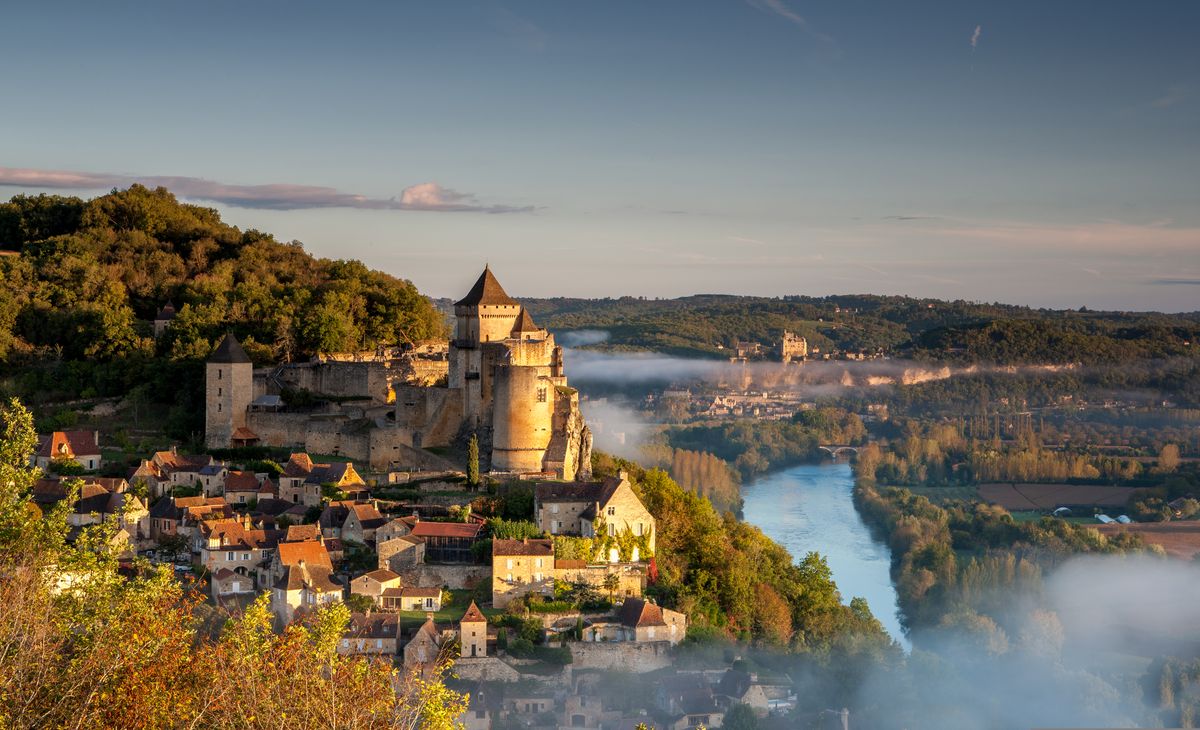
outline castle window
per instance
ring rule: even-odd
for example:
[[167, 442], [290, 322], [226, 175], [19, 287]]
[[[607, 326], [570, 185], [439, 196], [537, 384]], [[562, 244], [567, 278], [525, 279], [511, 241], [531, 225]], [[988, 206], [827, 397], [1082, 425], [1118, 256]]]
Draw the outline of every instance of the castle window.
[[224, 395], [223, 394], [223, 390], [220, 386], [218, 389], [218, 396]]
[[217, 372], [218, 376], [218, 380], [222, 379], [222, 369], [218, 369]]
[[546, 402], [547, 396], [547, 388], [539, 388], [537, 391], [537, 402], [541, 403]]
[[222, 410], [222, 404], [218, 403], [218, 412], [221, 412]]

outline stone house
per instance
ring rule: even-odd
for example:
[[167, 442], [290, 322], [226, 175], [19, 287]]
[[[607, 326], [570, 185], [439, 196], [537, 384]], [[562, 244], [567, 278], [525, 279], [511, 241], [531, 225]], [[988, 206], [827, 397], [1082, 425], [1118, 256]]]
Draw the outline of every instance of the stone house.
[[260, 483], [259, 477], [255, 473], [244, 471], [228, 471], [224, 477], [223, 494], [227, 502], [232, 505], [239, 504], [247, 504], [257, 501], [259, 497]]
[[34, 465], [44, 470], [57, 460], [69, 460], [77, 462], [86, 470], [93, 471], [100, 469], [103, 463], [99, 443], [99, 432], [91, 430], [78, 430], [74, 431], [56, 431], [46, 436], [40, 437], [38, 447], [32, 460]]
[[259, 571], [269, 568], [283, 533], [278, 530], [254, 529], [248, 516], [205, 521], [198, 526], [200, 564], [214, 573], [222, 569], [229, 569], [242, 576], [257, 575]]
[[201, 466], [196, 472], [196, 480], [201, 486], [203, 496], [223, 496], [225, 482], [229, 471], [222, 463], [214, 462]]
[[[644, 540], [647, 547], [652, 554], [655, 547], [655, 521], [633, 490], [623, 470], [618, 476], [590, 483], [542, 482], [535, 487], [535, 515], [539, 528], [552, 535], [560, 534], [596, 537], [598, 526], [606, 535], [615, 537], [626, 532]], [[613, 547], [608, 558], [612, 562], [619, 562], [619, 551]], [[636, 546], [630, 560], [636, 562], [644, 557]]]
[[415, 516], [408, 516], [392, 519], [376, 530], [375, 537], [376, 543], [379, 544], [395, 538], [409, 535], [419, 518]]
[[342, 526], [341, 539], [362, 544], [375, 544], [377, 530], [388, 523], [388, 519], [379, 511], [374, 503], [356, 503], [348, 506], [348, 513]]
[[410, 568], [424, 563], [424, 555], [425, 545], [423, 539], [408, 535], [379, 542], [377, 546], [378, 567], [398, 572], [406, 568]]
[[149, 512], [142, 501], [136, 496], [127, 492], [115, 492], [98, 483], [91, 482], [82, 484], [79, 497], [72, 506], [72, 512], [67, 516], [68, 524], [76, 528], [113, 521], [122, 529], [128, 528], [129, 536], [134, 539], [144, 539], [150, 536]]
[[553, 541], [549, 539], [534, 539], [512, 540], [497, 539], [492, 542], [492, 605], [497, 608], [505, 608], [513, 599], [533, 593], [552, 596], [556, 573]]
[[166, 495], [169, 479], [152, 461], [143, 459], [137, 467], [130, 469], [127, 475], [127, 481], [132, 484], [139, 482], [145, 484], [148, 494], [153, 498], [158, 498]]
[[227, 568], [222, 568], [211, 574], [210, 581], [211, 594], [215, 602], [220, 603], [223, 598], [230, 596], [242, 595], [254, 592], [255, 588], [253, 579], [248, 579], [248, 577]]
[[609, 620], [594, 620], [585, 628], [583, 640], [594, 642], [636, 642], [641, 643], [666, 642], [672, 645], [678, 644], [686, 635], [686, 614], [663, 608], [639, 598], [627, 598], [614, 612]]
[[402, 584], [402, 577], [388, 569], [378, 569], [364, 574], [352, 580], [350, 589], [351, 595], [360, 595], [368, 597], [378, 606], [382, 605], [381, 601], [384, 591], [389, 588], [400, 588]]
[[307, 479], [315, 466], [307, 453], [292, 453], [279, 478], [278, 491], [281, 500], [310, 507], [321, 506], [321, 492], [319, 483], [308, 483]]
[[354, 612], [351, 616], [345, 632], [337, 647], [338, 653], [344, 655], [372, 655], [395, 656], [398, 651], [400, 628], [399, 618], [393, 614], [383, 614], [371, 612], [363, 613]]
[[273, 574], [278, 576], [273, 586], [271, 605], [273, 612], [281, 624], [289, 623], [298, 611], [311, 609], [342, 599], [343, 587], [332, 578], [332, 564], [327, 551], [320, 542], [279, 543]]
[[318, 524], [323, 535], [327, 538], [342, 539], [342, 530], [350, 511], [350, 506], [356, 503], [347, 499], [346, 501], [332, 501], [324, 507], [318, 519]]
[[234, 516], [231, 510], [228, 506], [223, 497], [208, 498], [199, 496], [195, 497], [173, 497], [165, 496], [156, 501], [149, 511], [150, 537], [156, 540], [177, 535], [187, 535], [191, 532], [185, 524], [190, 521], [193, 526], [206, 517], [217, 518]]
[[414, 636], [404, 647], [404, 665], [406, 669], [424, 674], [435, 668], [440, 657], [443, 639], [433, 620], [431, 615], [427, 620], [416, 632]]
[[209, 455], [182, 455], [173, 447], [167, 451], [155, 452], [150, 461], [166, 479], [169, 488], [180, 487], [194, 487], [198, 482], [203, 489], [205, 485], [204, 477], [208, 478], [208, 486], [205, 496], [212, 496], [214, 479], [218, 477], [223, 481], [222, 465]]
[[297, 503], [310, 507], [322, 505], [322, 486], [328, 484], [348, 493], [359, 494], [366, 491], [365, 482], [355, 469], [352, 463], [346, 462], [322, 463], [314, 463], [307, 453], [293, 453], [279, 478], [279, 489], [280, 499]]
[[418, 521], [413, 527], [411, 536], [421, 538], [425, 543], [425, 557], [428, 562], [467, 563], [475, 561], [470, 548], [480, 537], [483, 527], [482, 523], [472, 522], [463, 523], [455, 522]]
[[418, 611], [435, 612], [441, 610], [442, 606], [441, 587], [423, 587], [407, 586], [401, 588], [391, 587], [384, 590], [382, 596], [382, 606], [384, 610], [393, 611]]

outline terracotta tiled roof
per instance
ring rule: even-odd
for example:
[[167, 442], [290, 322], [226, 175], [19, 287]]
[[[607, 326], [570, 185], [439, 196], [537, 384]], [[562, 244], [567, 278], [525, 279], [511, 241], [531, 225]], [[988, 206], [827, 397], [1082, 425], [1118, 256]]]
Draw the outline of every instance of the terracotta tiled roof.
[[224, 482], [224, 488], [226, 492], [257, 492], [259, 488], [259, 481], [254, 473], [246, 471], [231, 471], [227, 473]]
[[278, 545], [278, 557], [281, 564], [285, 566], [295, 565], [303, 561], [308, 565], [318, 565], [333, 568], [328, 551], [322, 543], [314, 541], [305, 541], [303, 542], [283, 542]]
[[277, 494], [277, 486], [269, 477], [265, 477], [259, 485], [258, 494], [273, 497]]
[[350, 509], [364, 525], [369, 521], [380, 521], [379, 525], [386, 524], [386, 519], [373, 504], [365, 503], [367, 504], [355, 504], [350, 506]]
[[377, 639], [382, 638], [398, 638], [399, 632], [399, 617], [394, 614], [378, 613], [366, 614], [357, 612], [352, 614], [344, 635], [348, 637]]
[[485, 270], [465, 297], [457, 302], [454, 306], [499, 305], [518, 305], [518, 302], [508, 295], [487, 266]]
[[359, 577], [365, 577], [370, 578], [378, 582], [383, 583], [398, 579], [402, 577], [392, 571], [387, 569], [378, 569], [364, 574]]
[[158, 312], [155, 317], [155, 321], [171, 321], [176, 315], [176, 310], [173, 304], [169, 300]]
[[[326, 593], [342, 591], [342, 586], [332, 579], [332, 568], [325, 565], [310, 564], [306, 563], [288, 565], [284, 576], [276, 582], [275, 587], [286, 590], [296, 590], [302, 588], [307, 588], [315, 592]], [[309, 543], [293, 543], [298, 546]]]
[[637, 598], [626, 598], [617, 615], [621, 623], [630, 627], [653, 626], [666, 626], [661, 609], [656, 605]]
[[310, 457], [305, 453], [292, 453], [281, 475], [290, 478], [301, 478], [306, 477], [313, 468], [313, 463]]
[[473, 600], [461, 620], [462, 623], [486, 623], [486, 618], [479, 609]]
[[304, 524], [300, 525], [290, 525], [287, 530], [285, 540], [286, 542], [315, 541], [319, 540], [321, 536], [320, 527], [316, 524]]
[[495, 539], [492, 544], [493, 555], [508, 556], [552, 556], [554, 552], [553, 541], [549, 539], [527, 539], [521, 540]]
[[473, 523], [419, 521], [414, 527], [411, 534], [415, 536], [424, 538], [431, 537], [448, 537], [473, 539], [477, 538], [482, 530], [482, 525]]
[[587, 566], [587, 562], [583, 560], [578, 560], [571, 559], [567, 560], [555, 560], [555, 569], [582, 569]]
[[258, 440], [259, 438], [257, 434], [249, 429], [244, 427], [238, 427], [231, 435], [231, 440]]
[[441, 594], [441, 589], [437, 587], [402, 587], [400, 596], [407, 598], [418, 598], [439, 597]]
[[98, 443], [98, 431], [77, 431], [55, 432], [40, 438], [37, 456], [48, 458], [77, 458], [81, 456], [99, 456], [101, 452]]

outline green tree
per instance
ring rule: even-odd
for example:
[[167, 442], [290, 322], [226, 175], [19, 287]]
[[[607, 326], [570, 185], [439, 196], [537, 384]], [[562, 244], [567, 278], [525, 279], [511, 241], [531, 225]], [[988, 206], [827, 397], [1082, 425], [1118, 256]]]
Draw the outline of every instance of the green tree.
[[467, 463], [467, 484], [473, 487], [478, 486], [480, 476], [479, 453], [479, 448], [478, 439], [476, 434], [472, 434], [468, 444]]
[[761, 727], [761, 723], [749, 705], [739, 703], [734, 705], [725, 715], [724, 720], [721, 726], [722, 730], [759, 730]]

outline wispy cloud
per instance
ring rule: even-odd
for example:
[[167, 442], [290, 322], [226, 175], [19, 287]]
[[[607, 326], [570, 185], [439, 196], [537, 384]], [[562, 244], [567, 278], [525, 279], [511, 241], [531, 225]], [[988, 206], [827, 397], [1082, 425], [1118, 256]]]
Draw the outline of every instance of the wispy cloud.
[[1148, 224], [1134, 224], [1115, 221], [1061, 225], [1000, 221], [969, 221], [962, 224], [944, 227], [929, 227], [928, 233], [941, 236], [1048, 250], [1066, 249], [1125, 254], [1148, 254], [1160, 251], [1189, 251], [1200, 250], [1200, 227], [1171, 227], [1168, 221], [1158, 221]]
[[1200, 278], [1158, 278], [1150, 280], [1149, 284], [1160, 285], [1175, 286], [1179, 285], [1188, 286], [1200, 286]]
[[1185, 84], [1177, 84], [1169, 87], [1165, 93], [1151, 101], [1151, 106], [1159, 109], [1168, 108], [1188, 99], [1192, 94], [1192, 88]]
[[326, 208], [345, 208], [442, 212], [465, 212], [498, 213], [531, 212], [534, 208], [480, 203], [474, 195], [443, 187], [431, 181], [404, 188], [398, 197], [376, 198], [345, 192], [329, 187], [277, 183], [257, 185], [228, 184], [196, 177], [178, 176], [144, 176], [0, 167], [0, 185], [33, 189], [65, 189], [96, 190], [124, 187], [137, 183], [151, 187], [164, 186], [181, 197], [219, 203], [236, 207], [275, 210], [288, 210]]
[[797, 26], [813, 37], [825, 43], [835, 44], [834, 40], [829, 36], [814, 29], [806, 18], [793, 10], [782, 0], [746, 0], [747, 4], [759, 10], [782, 18]]
[[982, 32], [982, 25], [977, 25], [974, 30], [971, 36], [970, 40], [970, 44], [973, 51], [976, 49]]

